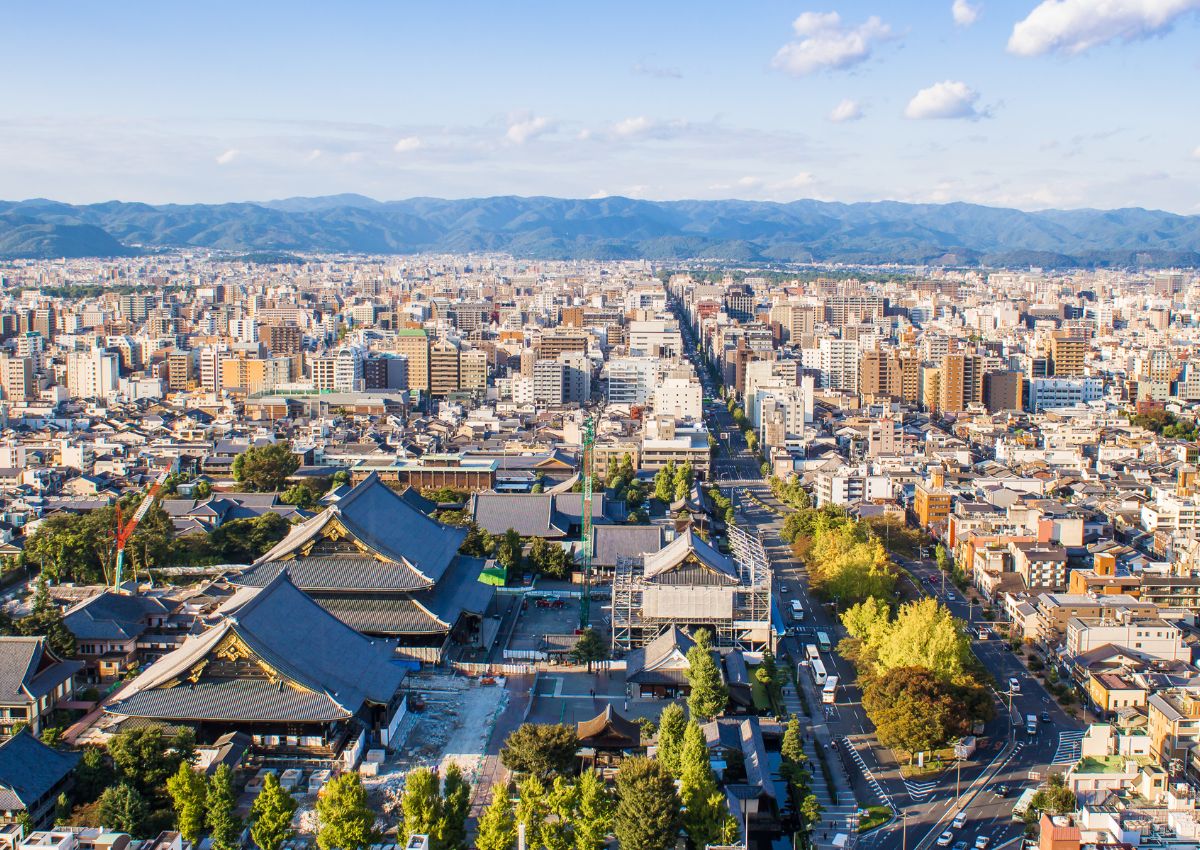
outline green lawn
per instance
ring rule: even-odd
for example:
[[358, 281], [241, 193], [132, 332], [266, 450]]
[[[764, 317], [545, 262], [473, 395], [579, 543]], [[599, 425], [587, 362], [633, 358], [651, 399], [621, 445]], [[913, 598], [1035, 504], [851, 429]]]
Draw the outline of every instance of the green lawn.
[[859, 834], [864, 833], [876, 828], [888, 822], [893, 816], [889, 808], [882, 806], [871, 806], [867, 808], [867, 814], [860, 816], [858, 828]]
[[757, 666], [751, 666], [749, 670], [752, 687], [752, 698], [755, 709], [760, 712], [772, 712], [772, 707], [767, 690], [764, 684], [758, 680], [755, 674], [758, 668]]

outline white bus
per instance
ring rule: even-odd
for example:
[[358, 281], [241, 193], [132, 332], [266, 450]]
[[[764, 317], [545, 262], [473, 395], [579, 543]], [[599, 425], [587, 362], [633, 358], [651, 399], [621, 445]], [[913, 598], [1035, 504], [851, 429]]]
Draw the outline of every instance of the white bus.
[[791, 600], [790, 605], [793, 618], [797, 621], [802, 621], [804, 618], [805, 612], [800, 600]]
[[805, 647], [805, 655], [806, 663], [810, 664], [814, 661], [819, 660], [820, 656], [817, 646], [813, 644], [807, 644]]
[[824, 686], [827, 680], [827, 674], [823, 662], [818, 658], [810, 661], [810, 669], [815, 685]]
[[836, 700], [836, 693], [839, 680], [837, 675], [827, 677], [822, 690], [822, 703], [827, 704], [833, 704]]
[[817, 643], [821, 651], [830, 652], [832, 647], [829, 637], [824, 631], [818, 631], [816, 634]]

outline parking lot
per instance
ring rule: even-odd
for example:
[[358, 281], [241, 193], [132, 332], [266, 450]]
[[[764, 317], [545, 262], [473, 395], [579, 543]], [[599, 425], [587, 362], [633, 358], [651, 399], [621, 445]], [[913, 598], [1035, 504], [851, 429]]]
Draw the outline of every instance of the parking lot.
[[[550, 648], [568, 649], [575, 642], [568, 636], [573, 636], [579, 624], [579, 599], [566, 597], [544, 597], [539, 599], [526, 598], [507, 648], [511, 653], [548, 651], [547, 636], [561, 636], [558, 641], [551, 639]], [[599, 600], [592, 600], [591, 613], [592, 626], [607, 644], [610, 638], [608, 627], [602, 619]]]

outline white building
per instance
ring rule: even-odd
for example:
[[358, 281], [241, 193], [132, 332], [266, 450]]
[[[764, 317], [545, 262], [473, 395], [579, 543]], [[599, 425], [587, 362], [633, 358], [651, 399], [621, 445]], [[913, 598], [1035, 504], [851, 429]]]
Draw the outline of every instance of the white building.
[[822, 471], [817, 475], [815, 493], [817, 506], [821, 507], [827, 504], [842, 506], [849, 506], [863, 501], [888, 500], [893, 499], [893, 488], [891, 480], [887, 475], [875, 474], [863, 466], [855, 467], [844, 466], [832, 471]]
[[67, 386], [73, 398], [93, 399], [104, 398], [117, 391], [119, 379], [119, 356], [98, 348], [85, 352], [70, 352], [67, 356]]
[[678, 325], [674, 320], [655, 319], [655, 320], [631, 322], [629, 328], [629, 356], [640, 356], [676, 359], [682, 356], [683, 352], [682, 336]]
[[1099, 400], [1103, 397], [1103, 382], [1097, 378], [1037, 378], [1030, 381], [1029, 407], [1032, 412], [1040, 412], [1047, 409], [1067, 407]]
[[607, 389], [608, 404], [645, 405], [650, 403], [657, 385], [663, 365], [660, 359], [648, 357], [613, 358], [607, 365], [608, 384]]
[[672, 375], [666, 378], [659, 384], [654, 394], [653, 411], [657, 416], [670, 415], [680, 419], [700, 420], [703, 414], [703, 390], [698, 380], [693, 377], [681, 377]]
[[1191, 660], [1191, 652], [1184, 642], [1182, 629], [1174, 624], [1159, 618], [1135, 618], [1129, 615], [1117, 619], [1086, 617], [1074, 617], [1067, 622], [1065, 651], [1068, 656], [1076, 657], [1107, 645], [1114, 645], [1141, 655], [1164, 661]]
[[860, 350], [857, 341], [825, 338], [819, 342], [819, 367], [823, 387], [827, 389], [840, 390], [852, 393], [858, 393], [858, 387]]

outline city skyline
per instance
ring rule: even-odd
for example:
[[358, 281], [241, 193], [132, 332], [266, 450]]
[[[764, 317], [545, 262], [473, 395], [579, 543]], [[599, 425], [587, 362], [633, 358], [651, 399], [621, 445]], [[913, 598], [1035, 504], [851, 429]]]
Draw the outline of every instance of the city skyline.
[[329, 11], [313, 5], [208, 6], [201, 12], [133, 4], [114, 9], [80, 9], [68, 22], [34, 7], [13, 10], [4, 47], [14, 66], [38, 69], [8, 94], [0, 163], [5, 198], [47, 197], [78, 204], [114, 199], [163, 203], [244, 201], [353, 192], [384, 200], [426, 195], [456, 198], [507, 194], [672, 199], [961, 201], [1025, 209], [1140, 206], [1187, 214], [1200, 213], [1200, 128], [1178, 97], [1200, 70], [1187, 48], [1199, 33], [1196, 0], [1023, 0], [1018, 4], [940, 2], [934, 3], [762, 4], [749, 13], [713, 4], [608, 7], [603, 15], [536, 5], [502, 9], [472, 4], [454, 18], [433, 10], [362, 3]]

